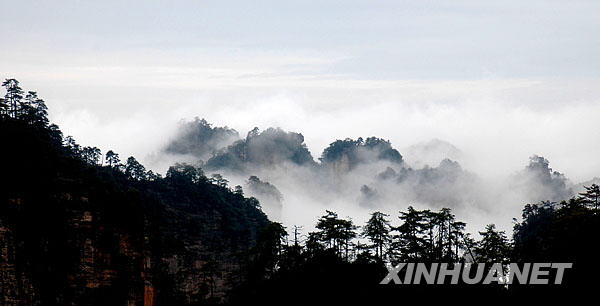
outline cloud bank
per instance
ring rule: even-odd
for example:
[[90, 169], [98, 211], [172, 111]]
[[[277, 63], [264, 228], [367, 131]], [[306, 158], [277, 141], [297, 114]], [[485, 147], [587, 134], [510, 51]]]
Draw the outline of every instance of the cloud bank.
[[[223, 174], [234, 184], [245, 186], [247, 195], [257, 197], [270, 217], [287, 225], [300, 225], [311, 228], [313, 222], [325, 209], [336, 210], [351, 217], [363, 218], [376, 209], [393, 214], [411, 205], [418, 207], [436, 209], [448, 207], [471, 224], [471, 229], [479, 228], [487, 223], [495, 222], [503, 229], [510, 230], [512, 217], [517, 217], [523, 204], [544, 201], [562, 201], [574, 196], [581, 187], [568, 180], [565, 175], [552, 169], [548, 160], [537, 155], [531, 156], [529, 163], [523, 163], [520, 169], [506, 176], [489, 178], [463, 168], [460, 163], [449, 158], [461, 158], [468, 164], [468, 155], [450, 143], [437, 139], [410, 146], [411, 163], [404, 160], [401, 154], [389, 141], [375, 137], [337, 140], [333, 141], [324, 149], [319, 158], [315, 158], [307, 148], [302, 133], [288, 132], [278, 128], [269, 128], [263, 131], [253, 127], [244, 139], [238, 140], [229, 145], [223, 143], [211, 156], [204, 159], [197, 157], [191, 161], [210, 172]], [[189, 138], [196, 133], [188, 130], [190, 125], [182, 124], [183, 134], [179, 132], [163, 150], [172, 159], [177, 159], [170, 149], [172, 142], [186, 148], [198, 147], [198, 138]], [[196, 119], [190, 123], [205, 122], [194, 127], [202, 132], [209, 125], [203, 120]], [[211, 137], [202, 139], [205, 143], [215, 143]], [[189, 154], [179, 154], [182, 159], [189, 158]], [[215, 131], [224, 128], [210, 127]], [[217, 140], [221, 135], [213, 134]], [[228, 130], [232, 134], [238, 133]]]

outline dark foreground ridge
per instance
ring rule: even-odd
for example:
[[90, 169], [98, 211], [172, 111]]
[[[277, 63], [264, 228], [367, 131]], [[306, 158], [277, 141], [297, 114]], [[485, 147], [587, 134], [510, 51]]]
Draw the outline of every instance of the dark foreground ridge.
[[[244, 197], [242, 187], [231, 188], [220, 174], [207, 178], [199, 168], [183, 164], [172, 166], [164, 177], [146, 169], [131, 156], [123, 164], [117, 154], [110, 150], [103, 156], [98, 148], [79, 146], [72, 137], [64, 137], [56, 125], [48, 124], [46, 104], [33, 93], [24, 94], [15, 79], [3, 83], [8, 92], [0, 102], [0, 160], [2, 164], [0, 187], [0, 305], [196, 305], [219, 304], [262, 305], [364, 305], [444, 302], [479, 303], [504, 301], [517, 303], [526, 299], [566, 298], [573, 299], [594, 296], [598, 281], [597, 251], [600, 191], [597, 185], [586, 187], [586, 193], [562, 203], [545, 202], [525, 205], [520, 223], [516, 221], [511, 238], [490, 224], [481, 232], [479, 241], [464, 231], [465, 223], [459, 222], [447, 207], [437, 211], [409, 208], [392, 217], [376, 211], [362, 228], [329, 210], [317, 221], [316, 231], [303, 235], [300, 228], [287, 229], [268, 220], [256, 199]], [[379, 284], [389, 274], [385, 264], [414, 263], [466, 263], [573, 263], [560, 285], [469, 285], [465, 284], [419, 285]]]
[[24, 100], [17, 81], [9, 80], [5, 84], [9, 92], [1, 103], [0, 134], [2, 168], [0, 190], [0, 305], [170, 305], [226, 302], [230, 291], [251, 278], [250, 268], [259, 268], [260, 252], [256, 247], [261, 231], [271, 223], [260, 210], [257, 201], [230, 190], [224, 182], [207, 179], [199, 169], [185, 165], [173, 166], [164, 178], [144, 169], [132, 156], [122, 165], [117, 154], [109, 150], [104, 165], [99, 164], [102, 158], [97, 148], [81, 147], [70, 137], [63, 137], [57, 126], [47, 123], [45, 103], [30, 93]]

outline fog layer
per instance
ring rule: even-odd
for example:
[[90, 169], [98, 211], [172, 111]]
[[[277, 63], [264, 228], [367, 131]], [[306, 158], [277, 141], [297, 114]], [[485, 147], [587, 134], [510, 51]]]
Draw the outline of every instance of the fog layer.
[[155, 160], [184, 161], [200, 166], [210, 173], [222, 173], [234, 185], [242, 185], [246, 195], [258, 198], [264, 210], [271, 219], [282, 222], [288, 226], [299, 225], [310, 229], [318, 216], [328, 209], [353, 218], [360, 224], [370, 211], [380, 210], [394, 215], [410, 206], [437, 209], [448, 206], [462, 219], [468, 221], [471, 230], [476, 230], [488, 223], [494, 223], [506, 230], [510, 230], [512, 217], [518, 217], [523, 204], [545, 201], [561, 201], [572, 197], [583, 186], [570, 182], [565, 175], [551, 168], [548, 159], [533, 154], [528, 160], [524, 159], [520, 169], [505, 176], [495, 177], [482, 176], [463, 167], [460, 162], [469, 163], [469, 156], [451, 143], [437, 139], [419, 143], [407, 148], [407, 159], [387, 140], [375, 137], [335, 139], [318, 156], [310, 152], [301, 133], [286, 131], [280, 128], [251, 129], [245, 137], [232, 141], [239, 132], [225, 127], [214, 127], [204, 120], [195, 119], [189, 122], [182, 122], [179, 129], [159, 153], [155, 155]]

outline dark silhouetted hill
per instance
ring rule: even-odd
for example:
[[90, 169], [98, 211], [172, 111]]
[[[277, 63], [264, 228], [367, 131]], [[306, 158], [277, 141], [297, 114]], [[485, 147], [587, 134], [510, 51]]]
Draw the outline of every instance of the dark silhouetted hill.
[[102, 156], [97, 148], [81, 147], [70, 137], [64, 138], [56, 125], [48, 125], [45, 114], [28, 115], [26, 101], [17, 101], [15, 109], [4, 98], [0, 112], [0, 159], [2, 163], [0, 187], [0, 305], [183, 305], [226, 301], [230, 290], [247, 281], [252, 260], [259, 252], [260, 231], [271, 223], [260, 209], [257, 199], [245, 197], [207, 179], [200, 169], [185, 165], [173, 166], [164, 178], [144, 169], [132, 156], [122, 165], [115, 153], [101, 166]]

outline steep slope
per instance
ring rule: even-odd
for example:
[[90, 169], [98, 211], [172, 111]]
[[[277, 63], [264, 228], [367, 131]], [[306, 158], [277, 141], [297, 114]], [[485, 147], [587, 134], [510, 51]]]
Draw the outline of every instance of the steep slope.
[[228, 291], [245, 282], [250, 260], [260, 232], [270, 222], [258, 208], [258, 202], [231, 191], [226, 187], [213, 184], [197, 169], [191, 172], [189, 166], [173, 167], [164, 179], [154, 174], [140, 179], [122, 165], [100, 166], [83, 158], [85, 150], [77, 146], [65, 146], [58, 127], [32, 123], [4, 114], [0, 119], [0, 158], [2, 165], [0, 188], [0, 304], [101, 305], [175, 305], [226, 301]]

